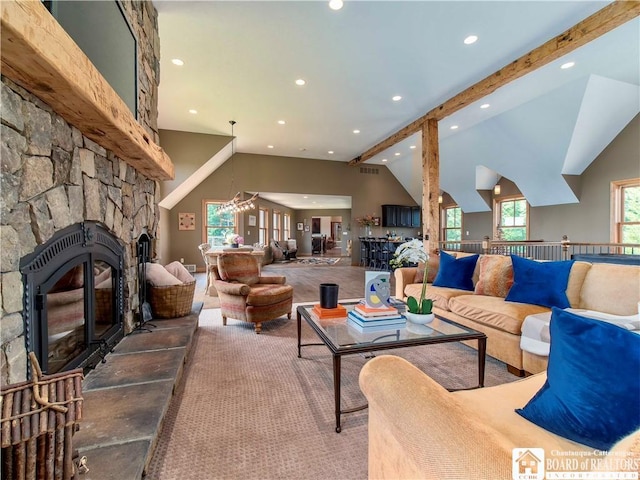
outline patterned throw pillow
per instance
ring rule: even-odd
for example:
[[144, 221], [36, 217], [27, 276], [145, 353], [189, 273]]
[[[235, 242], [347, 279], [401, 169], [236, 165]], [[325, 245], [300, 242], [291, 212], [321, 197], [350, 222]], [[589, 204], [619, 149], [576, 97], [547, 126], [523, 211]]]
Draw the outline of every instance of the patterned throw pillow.
[[475, 288], [475, 294], [505, 298], [513, 284], [513, 270], [511, 258], [509, 256], [497, 255], [482, 255], [479, 260], [479, 278]]
[[[434, 254], [430, 254], [428, 261], [427, 283], [432, 283], [436, 277], [438, 272], [440, 260], [439, 256]], [[413, 283], [422, 283], [424, 278], [424, 263], [420, 262], [417, 268]]]

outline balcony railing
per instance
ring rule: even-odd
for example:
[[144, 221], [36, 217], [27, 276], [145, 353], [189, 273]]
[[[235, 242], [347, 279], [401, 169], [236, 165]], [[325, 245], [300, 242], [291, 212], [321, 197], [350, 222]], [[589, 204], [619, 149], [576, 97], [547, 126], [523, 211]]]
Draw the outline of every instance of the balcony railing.
[[607, 255], [612, 256], [633, 255], [640, 256], [640, 244], [620, 243], [597, 243], [575, 242], [568, 240], [565, 235], [562, 241], [553, 242], [540, 240], [520, 241], [512, 241], [492, 240], [487, 237], [481, 240], [443, 241], [439, 242], [440, 249], [448, 251], [458, 251], [470, 253], [487, 254], [515, 255], [538, 260], [567, 260], [578, 256]]

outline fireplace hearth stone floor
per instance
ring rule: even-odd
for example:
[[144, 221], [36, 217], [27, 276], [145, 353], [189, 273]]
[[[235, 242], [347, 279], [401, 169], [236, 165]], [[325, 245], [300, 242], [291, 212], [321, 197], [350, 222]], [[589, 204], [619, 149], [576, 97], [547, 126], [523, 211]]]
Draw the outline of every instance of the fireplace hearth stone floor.
[[106, 358], [106, 361], [87, 374], [83, 383], [83, 418], [80, 423], [80, 430], [73, 436], [73, 444], [81, 456], [86, 456], [89, 471], [79, 477], [85, 480], [111, 480], [140, 479], [150, 460], [175, 388], [180, 380], [198, 322], [198, 318], [203, 306], [202, 302], [196, 302], [189, 316], [173, 319], [152, 320], [151, 332], [136, 332], [125, 337]]

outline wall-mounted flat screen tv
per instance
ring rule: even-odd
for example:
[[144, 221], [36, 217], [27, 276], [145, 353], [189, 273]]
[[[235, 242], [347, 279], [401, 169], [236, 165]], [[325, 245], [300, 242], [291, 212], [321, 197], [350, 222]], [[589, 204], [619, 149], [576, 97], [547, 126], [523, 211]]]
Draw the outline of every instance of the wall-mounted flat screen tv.
[[137, 40], [119, 2], [115, 0], [91, 1], [45, 0], [44, 4], [63, 28], [70, 35], [129, 108], [137, 119], [137, 100], [138, 96], [137, 73]]

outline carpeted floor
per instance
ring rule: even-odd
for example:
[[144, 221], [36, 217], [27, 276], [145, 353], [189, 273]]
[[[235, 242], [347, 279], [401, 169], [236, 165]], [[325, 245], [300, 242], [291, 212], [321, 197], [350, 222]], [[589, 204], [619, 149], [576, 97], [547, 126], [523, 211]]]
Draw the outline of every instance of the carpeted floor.
[[[159, 480], [248, 479], [367, 479], [367, 410], [343, 416], [341, 434], [334, 432], [332, 361], [326, 346], [303, 347], [303, 358], [297, 358], [295, 320], [284, 319], [266, 322], [260, 335], [254, 334], [252, 325], [230, 320], [228, 326], [222, 327], [219, 309], [202, 310], [193, 349], [181, 384], [170, 407], [160, 439], [146, 478]], [[413, 362], [447, 388], [472, 387], [477, 381], [477, 351], [460, 344], [440, 344], [389, 351]], [[366, 360], [360, 355], [342, 357], [342, 408], [365, 403], [358, 386], [358, 373]], [[501, 362], [487, 357], [486, 386], [516, 380]], [[302, 336], [309, 341], [318, 340], [306, 325]]]

